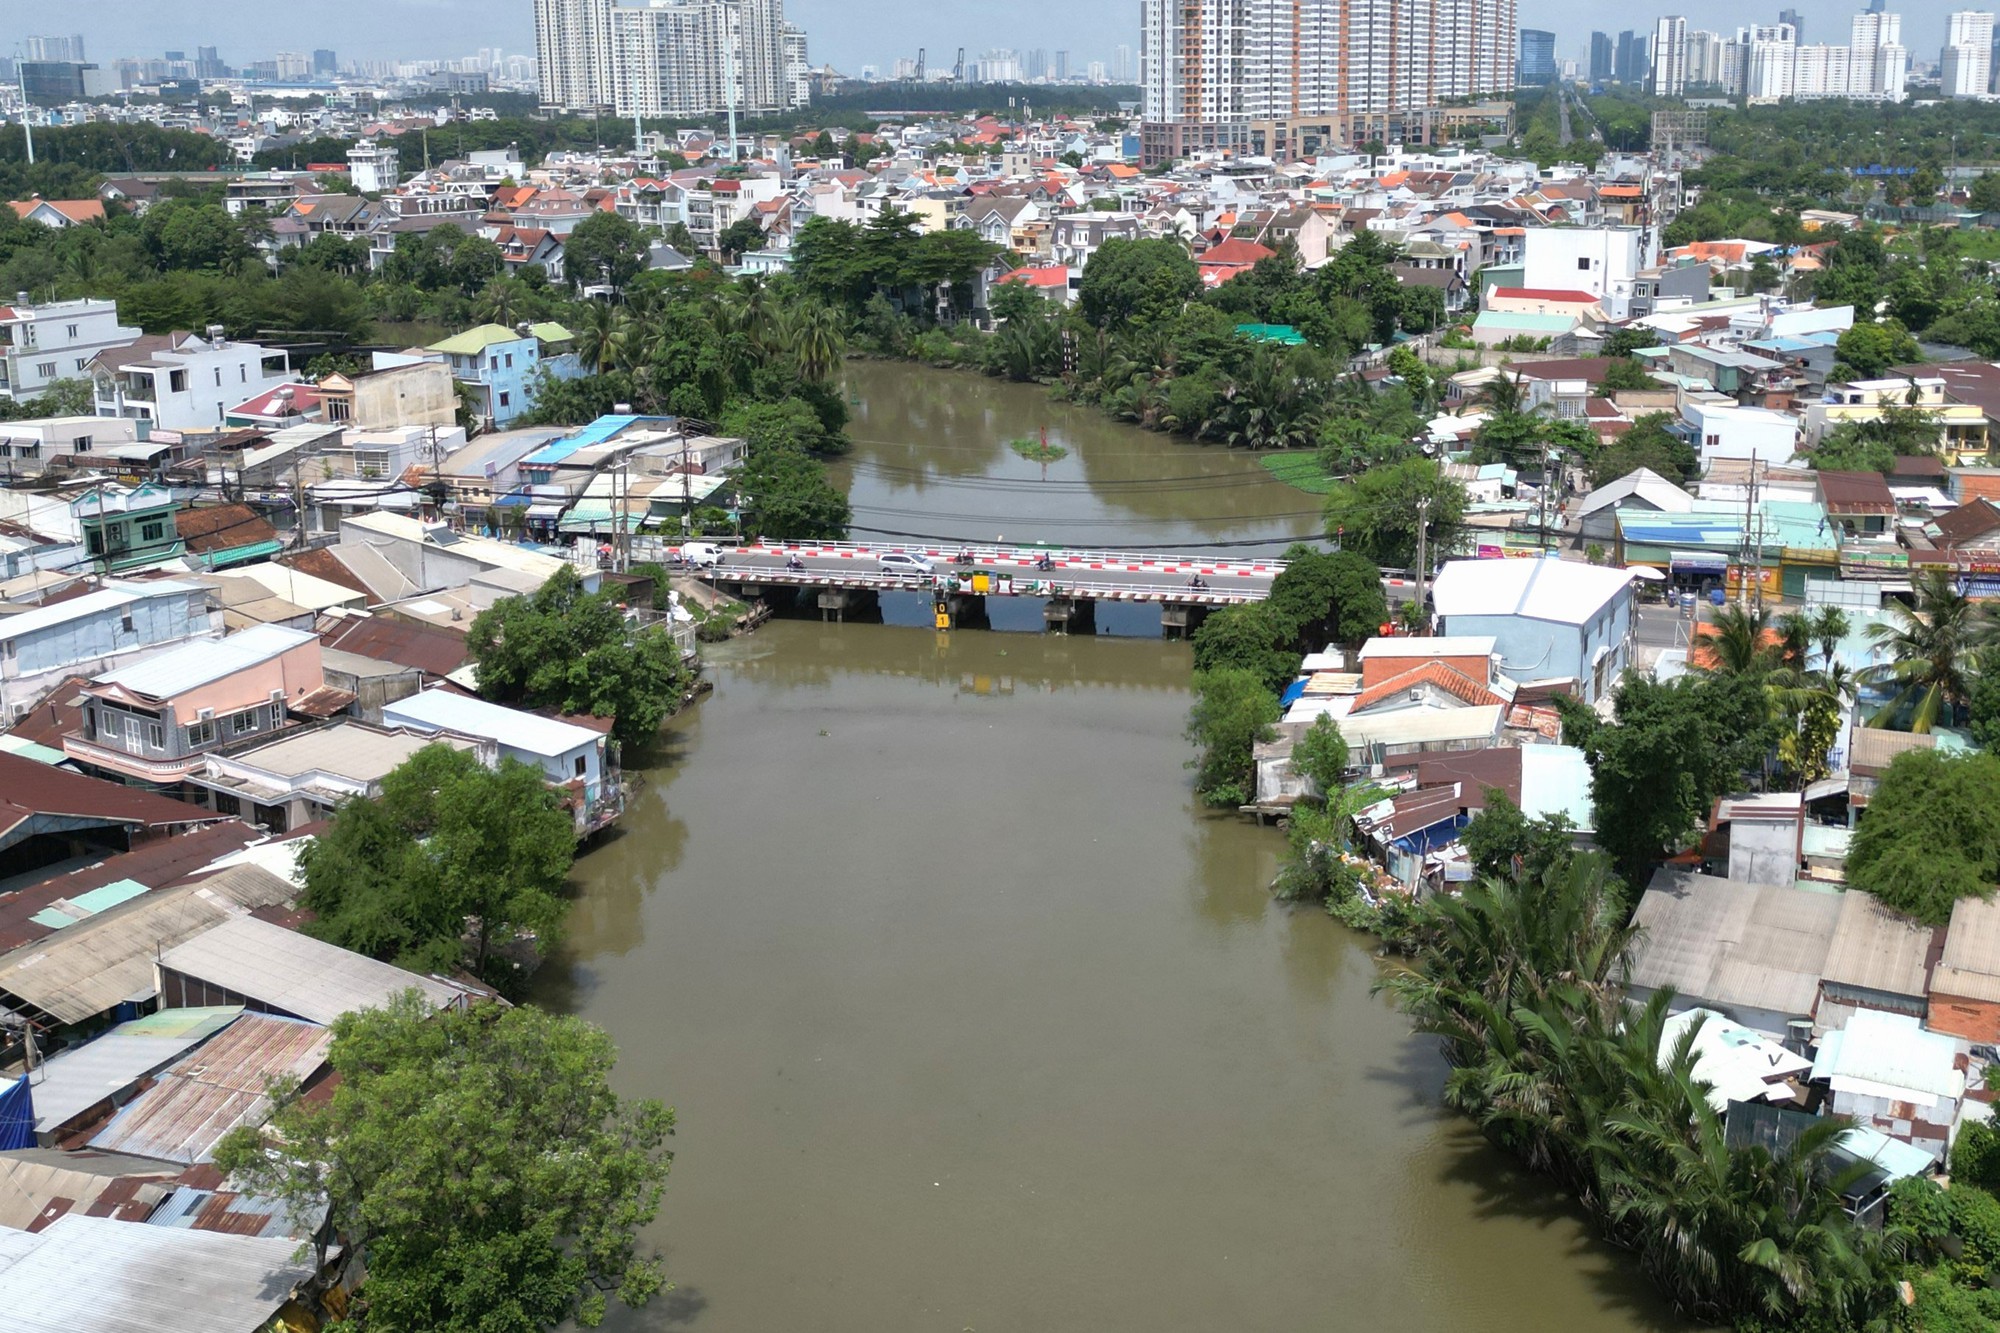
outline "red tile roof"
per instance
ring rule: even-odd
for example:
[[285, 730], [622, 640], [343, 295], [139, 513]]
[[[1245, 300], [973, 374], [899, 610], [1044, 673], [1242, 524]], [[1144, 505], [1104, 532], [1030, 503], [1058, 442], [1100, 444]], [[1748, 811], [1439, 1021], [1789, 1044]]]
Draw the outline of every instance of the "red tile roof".
[[132, 880], [154, 890], [177, 883], [221, 858], [266, 839], [263, 832], [237, 819], [226, 819], [148, 842], [128, 852], [112, 855], [93, 864], [40, 881], [0, 897], [0, 952], [54, 934], [54, 929], [31, 920], [32, 916], [63, 899], [70, 899], [121, 880]]
[[1058, 266], [1026, 267], [1016, 269], [997, 279], [1001, 283], [1011, 283], [1039, 288], [1067, 288], [1069, 276], [1066, 266]]
[[1588, 292], [1572, 289], [1554, 289], [1498, 287], [1493, 290], [1492, 296], [1497, 299], [1536, 300], [1558, 302], [1576, 302], [1589, 303], [1600, 299]]
[[1425, 684], [1433, 685], [1471, 706], [1492, 706], [1504, 702], [1500, 697], [1458, 669], [1441, 662], [1434, 661], [1422, 664], [1391, 677], [1361, 692], [1352, 703], [1352, 711], [1359, 712], [1411, 688]]
[[1233, 238], [1222, 241], [1203, 252], [1198, 261], [1202, 266], [1214, 266], [1223, 265], [1248, 267], [1263, 259], [1273, 257], [1276, 252], [1255, 242]]
[[46, 815], [123, 825], [132, 830], [165, 831], [176, 827], [219, 821], [225, 816], [145, 791], [55, 768], [35, 760], [0, 752], [0, 848], [26, 835], [24, 827], [37, 816]]
[[465, 636], [446, 629], [380, 615], [344, 617], [320, 634], [323, 646], [419, 670], [440, 678], [464, 665], [468, 658]]
[[265, 518], [247, 505], [236, 503], [180, 511], [176, 518], [176, 528], [191, 553], [204, 554], [231, 550], [279, 540], [279, 533]]
[[39, 207], [45, 206], [55, 211], [73, 223], [104, 221], [105, 214], [102, 200], [94, 198], [85, 200], [55, 200], [36, 198], [24, 201], [11, 201], [9, 205], [19, 217], [26, 218]]

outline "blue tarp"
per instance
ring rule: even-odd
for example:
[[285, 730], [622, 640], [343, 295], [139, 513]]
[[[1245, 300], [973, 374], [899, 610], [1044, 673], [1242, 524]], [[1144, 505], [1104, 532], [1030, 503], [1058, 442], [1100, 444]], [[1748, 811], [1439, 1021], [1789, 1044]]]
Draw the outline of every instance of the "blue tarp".
[[1304, 679], [1299, 679], [1287, 686], [1281, 697], [1280, 703], [1282, 708], [1288, 708], [1305, 694], [1308, 682]]
[[35, 1119], [31, 1088], [24, 1076], [0, 1087], [0, 1151], [13, 1151], [37, 1146], [34, 1129]]

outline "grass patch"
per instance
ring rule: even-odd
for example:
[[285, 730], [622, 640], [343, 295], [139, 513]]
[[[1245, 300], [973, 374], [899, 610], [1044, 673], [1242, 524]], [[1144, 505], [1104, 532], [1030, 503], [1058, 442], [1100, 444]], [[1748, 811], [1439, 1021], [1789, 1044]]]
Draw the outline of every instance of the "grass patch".
[[1294, 451], [1267, 455], [1260, 460], [1263, 467], [1278, 481], [1312, 495], [1327, 495], [1339, 483], [1339, 479], [1327, 476], [1319, 464], [1316, 451]]

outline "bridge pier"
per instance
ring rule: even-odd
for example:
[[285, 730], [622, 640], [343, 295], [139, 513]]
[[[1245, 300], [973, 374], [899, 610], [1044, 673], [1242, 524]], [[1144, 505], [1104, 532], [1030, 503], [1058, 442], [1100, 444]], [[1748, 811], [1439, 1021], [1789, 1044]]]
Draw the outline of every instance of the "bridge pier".
[[1095, 634], [1095, 601], [1091, 599], [1067, 597], [1056, 597], [1047, 602], [1044, 608], [1045, 629], [1053, 632]]
[[938, 600], [949, 623], [944, 627], [990, 628], [986, 597], [975, 594], [948, 593]]
[[1176, 603], [1162, 604], [1162, 635], [1169, 639], [1187, 638], [1192, 636], [1209, 614], [1210, 608], [1206, 606]]
[[822, 621], [829, 620], [837, 623], [844, 621], [845, 615], [855, 597], [854, 591], [847, 589], [821, 589], [817, 597], [817, 603], [822, 612]]

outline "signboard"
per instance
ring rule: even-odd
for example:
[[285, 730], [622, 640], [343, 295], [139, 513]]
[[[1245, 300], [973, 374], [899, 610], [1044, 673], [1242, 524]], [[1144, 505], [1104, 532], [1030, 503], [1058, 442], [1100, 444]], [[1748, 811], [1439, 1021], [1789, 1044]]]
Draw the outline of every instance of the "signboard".
[[1780, 595], [1782, 587], [1780, 571], [1774, 567], [1767, 566], [1760, 569], [1732, 565], [1726, 570], [1725, 589], [1731, 596], [1742, 595], [1748, 585], [1768, 597], [1775, 598]]

